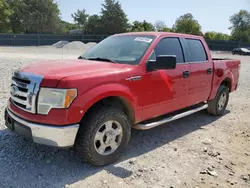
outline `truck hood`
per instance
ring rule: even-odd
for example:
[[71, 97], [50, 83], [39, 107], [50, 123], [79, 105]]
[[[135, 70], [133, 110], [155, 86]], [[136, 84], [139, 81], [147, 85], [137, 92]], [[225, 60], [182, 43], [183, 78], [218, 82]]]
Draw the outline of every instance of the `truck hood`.
[[121, 64], [116, 64], [107, 62], [95, 61], [84, 60], [80, 60], [76, 59], [78, 60], [66, 60], [46, 61], [40, 62], [28, 65], [22, 68], [20, 71], [23, 72], [31, 73], [40, 75], [44, 77], [44, 82], [45, 80], [47, 84], [49, 80], [50, 82], [50, 86], [57, 84], [60, 80], [67, 77], [74, 76], [79, 74], [83, 74], [91, 76], [94, 76], [95, 74], [104, 73], [108, 74], [121, 69], [127, 65]]

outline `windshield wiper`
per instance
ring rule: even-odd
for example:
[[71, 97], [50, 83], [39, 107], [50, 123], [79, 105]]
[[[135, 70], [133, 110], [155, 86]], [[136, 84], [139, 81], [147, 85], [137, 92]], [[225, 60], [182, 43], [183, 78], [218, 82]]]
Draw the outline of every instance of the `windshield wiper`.
[[78, 59], [87, 59], [85, 57], [81, 56], [79, 56]]
[[101, 61], [109, 62], [114, 63], [118, 63], [116, 61], [106, 58], [97, 57], [95, 58], [88, 58], [88, 60]]

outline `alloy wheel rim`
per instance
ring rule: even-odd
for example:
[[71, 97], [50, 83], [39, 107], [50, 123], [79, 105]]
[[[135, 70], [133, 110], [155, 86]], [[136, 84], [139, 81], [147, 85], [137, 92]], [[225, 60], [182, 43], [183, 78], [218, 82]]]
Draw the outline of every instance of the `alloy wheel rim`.
[[220, 98], [218, 102], [218, 109], [221, 110], [223, 109], [226, 104], [227, 98], [227, 94], [224, 92], [223, 92], [220, 97]]
[[117, 150], [121, 143], [123, 135], [123, 132], [122, 127], [120, 123], [116, 121], [110, 120], [101, 125], [97, 131], [94, 138], [94, 147], [98, 154], [103, 155], [109, 155], [113, 153]]

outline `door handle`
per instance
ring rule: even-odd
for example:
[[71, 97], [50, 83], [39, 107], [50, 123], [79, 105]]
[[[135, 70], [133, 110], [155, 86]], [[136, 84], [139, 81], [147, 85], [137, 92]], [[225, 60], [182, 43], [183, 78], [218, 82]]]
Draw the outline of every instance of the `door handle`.
[[188, 71], [184, 71], [183, 73], [183, 77], [186, 78], [190, 76], [190, 72]]
[[207, 74], [212, 74], [212, 68], [208, 68], [207, 70]]

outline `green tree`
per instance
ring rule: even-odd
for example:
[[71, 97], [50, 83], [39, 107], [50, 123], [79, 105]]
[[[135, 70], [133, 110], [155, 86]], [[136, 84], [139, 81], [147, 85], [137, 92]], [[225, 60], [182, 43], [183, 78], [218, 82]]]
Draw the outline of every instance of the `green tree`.
[[229, 37], [231, 36], [223, 33], [211, 31], [212, 32], [206, 32], [204, 36], [206, 39], [215, 40], [230, 40], [231, 37]]
[[250, 29], [246, 30], [242, 30], [236, 29], [237, 30], [233, 30], [232, 33], [232, 40], [244, 42], [250, 42]]
[[165, 32], [173, 32], [175, 31], [171, 28], [167, 27], [167, 26], [164, 21], [160, 20], [159, 20], [155, 22], [154, 26], [156, 30], [157, 31], [159, 31], [162, 32], [160, 31]]
[[230, 17], [230, 21], [232, 25], [232, 26], [229, 28], [233, 30], [238, 29], [244, 30], [245, 29], [249, 29], [250, 25], [250, 12], [249, 12], [246, 10], [240, 10], [239, 12]]
[[82, 29], [83, 30], [87, 22], [87, 20], [89, 16], [86, 12], [86, 11], [85, 9], [81, 10], [78, 9], [77, 12], [71, 15], [74, 20], [74, 22], [78, 25], [79, 29]]
[[85, 33], [92, 34], [103, 34], [103, 30], [102, 26], [101, 17], [98, 15], [94, 14], [94, 15], [89, 16], [87, 21], [86, 26], [84, 30]]
[[76, 24], [70, 23], [66, 21], [61, 20], [61, 25], [63, 29], [62, 28], [63, 33], [69, 33], [69, 31], [77, 29], [78, 27]]
[[22, 11], [24, 11], [22, 7], [23, 7], [24, 2], [19, 0], [8, 0], [8, 1], [13, 12], [11, 16], [10, 17], [10, 25], [12, 26], [10, 26], [13, 33], [23, 33], [25, 32], [25, 28], [23, 24], [22, 25], [23, 20], [21, 19], [23, 19], [23, 15]]
[[155, 22], [154, 26], [157, 32], [158, 31], [163, 31], [165, 27], [166, 29], [167, 27], [164, 21], [160, 20], [159, 20]]
[[59, 5], [52, 0], [8, 0], [11, 1], [11, 5], [13, 8], [14, 13], [11, 18], [11, 25], [13, 32], [23, 32], [21, 31], [28, 33], [54, 33], [58, 32], [62, 29], [60, 21], [60, 12], [58, 6]]
[[195, 20], [193, 15], [189, 13], [188, 13], [179, 17], [176, 21], [173, 27], [174, 31], [178, 33], [183, 33], [197, 35], [202, 35], [201, 26], [198, 22], [199, 21]]
[[144, 27], [143, 26], [142, 22], [138, 21], [134, 21], [131, 25], [130, 28], [131, 26], [130, 31], [134, 32], [138, 32], [145, 31]]
[[0, 32], [10, 32], [10, 17], [12, 13], [12, 11], [7, 1], [5, 0], [0, 0]]
[[235, 40], [239, 41], [250, 42], [250, 12], [249, 12], [246, 10], [240, 10], [239, 12], [230, 17], [230, 21], [232, 25], [229, 29], [233, 30], [232, 31], [232, 39]]
[[131, 29], [129, 29], [133, 32], [137, 32], [148, 31], [155, 31], [155, 30], [154, 26], [150, 23], [144, 20], [143, 22], [138, 21], [134, 21], [131, 26]]
[[105, 0], [104, 4], [102, 4], [101, 17], [101, 21], [104, 34], [109, 34], [122, 33], [127, 31], [129, 26], [127, 16], [123, 10], [120, 3], [118, 1], [114, 0]]
[[164, 32], [173, 32], [175, 31], [171, 28], [166, 27], [161, 30]]

